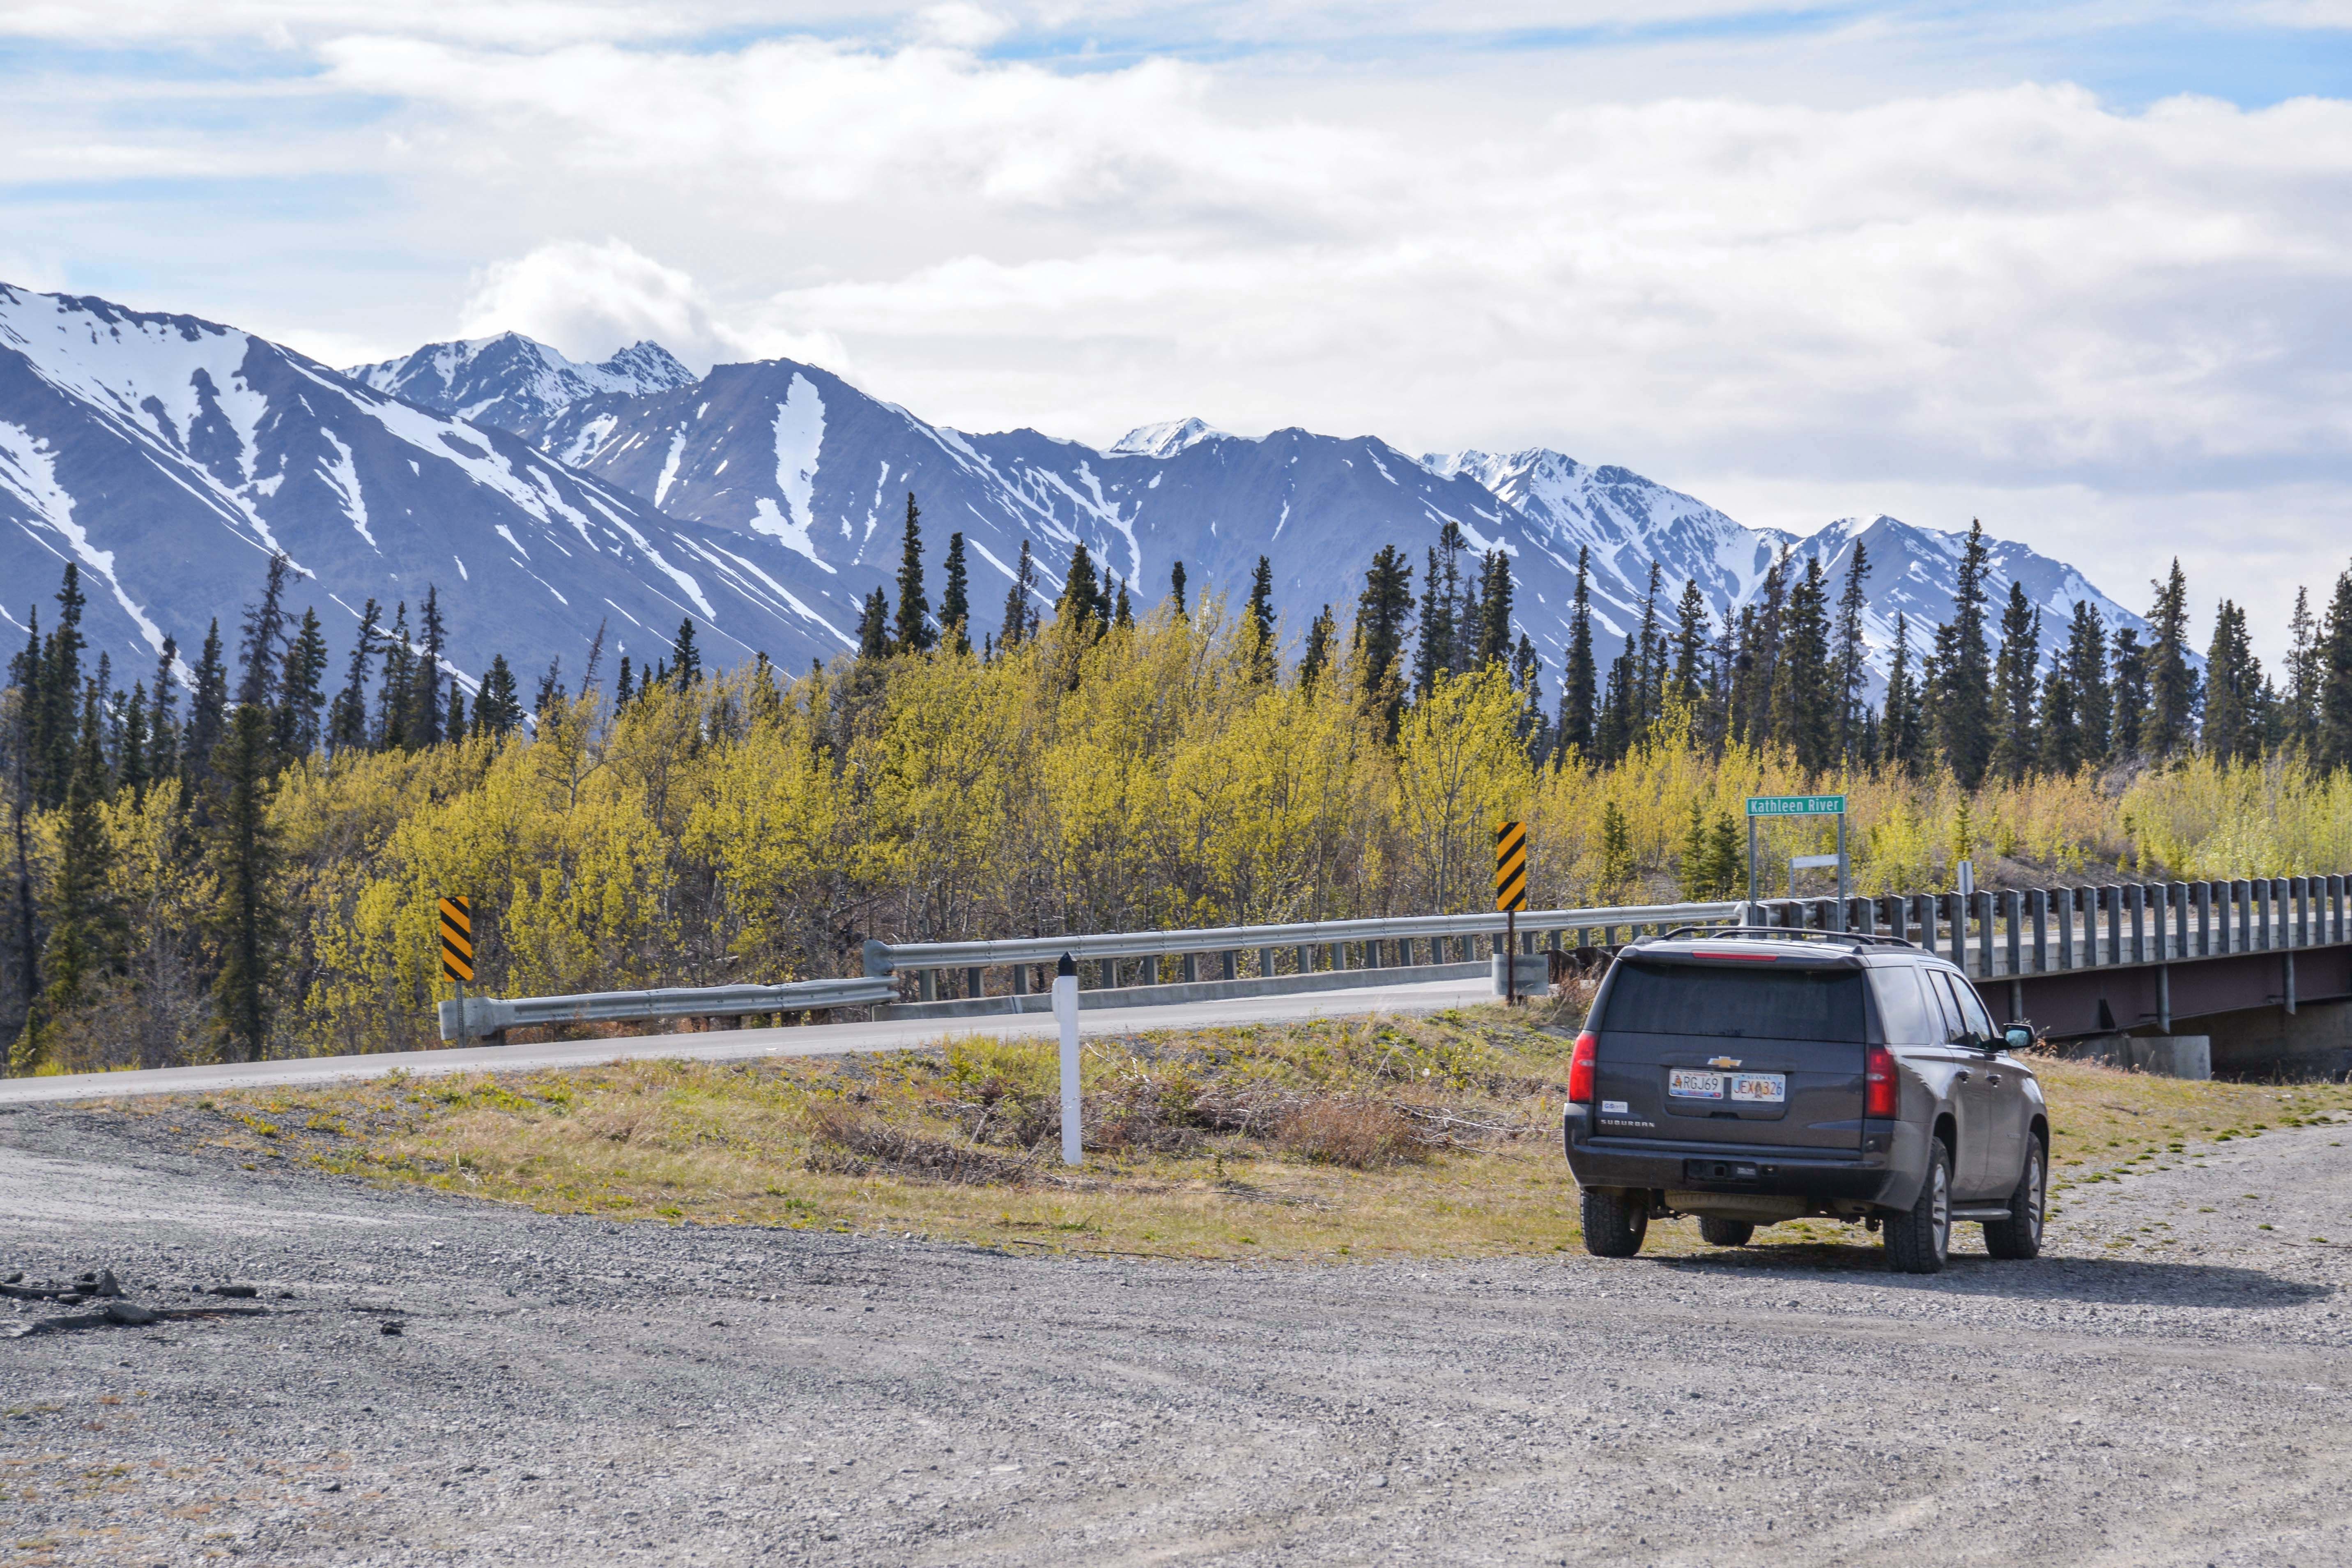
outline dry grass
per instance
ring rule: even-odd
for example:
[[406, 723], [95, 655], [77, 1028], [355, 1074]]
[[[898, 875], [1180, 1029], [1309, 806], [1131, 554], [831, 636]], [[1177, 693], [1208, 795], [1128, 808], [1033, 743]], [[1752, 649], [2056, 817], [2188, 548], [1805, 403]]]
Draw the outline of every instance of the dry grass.
[[[1088, 1163], [1075, 1173], [1061, 1166], [1053, 1046], [1045, 1041], [969, 1041], [944, 1051], [750, 1064], [640, 1062], [584, 1070], [392, 1080], [324, 1089], [116, 1105], [256, 1163], [271, 1158], [571, 1213], [701, 1223], [906, 1233], [985, 1244], [1201, 1258], [1544, 1254], [1578, 1245], [1577, 1194], [1558, 1150], [1557, 1127], [1577, 1009], [1572, 1003], [1544, 1009], [1474, 1008], [1422, 1019], [1341, 1020], [1090, 1040], [1083, 1063]], [[2338, 1085], [2189, 1084], [2080, 1063], [2037, 1062], [2053, 1108], [2058, 1190], [2123, 1166], [2168, 1163], [2198, 1144], [2352, 1111], [2352, 1090]], [[1854, 1236], [1818, 1221], [1759, 1231], [1767, 1246]], [[1698, 1250], [1693, 1225], [1657, 1229], [1653, 1250]]]

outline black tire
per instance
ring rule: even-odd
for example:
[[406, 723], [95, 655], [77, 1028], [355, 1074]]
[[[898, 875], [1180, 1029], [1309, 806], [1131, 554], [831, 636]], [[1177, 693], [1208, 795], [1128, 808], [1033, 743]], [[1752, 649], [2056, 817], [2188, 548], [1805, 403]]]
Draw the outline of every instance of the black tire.
[[1638, 1252], [1645, 1237], [1649, 1206], [1647, 1191], [1591, 1188], [1583, 1190], [1581, 1205], [1584, 1243], [1589, 1253], [1602, 1258], [1630, 1258]]
[[1709, 1245], [1727, 1247], [1744, 1247], [1749, 1243], [1757, 1227], [1751, 1223], [1711, 1216], [1700, 1216], [1700, 1231], [1702, 1239]]
[[1948, 1152], [1939, 1138], [1930, 1142], [1931, 1162], [1916, 1201], [1907, 1212], [1888, 1217], [1885, 1228], [1888, 1266], [1897, 1272], [1925, 1275], [1942, 1271], [1948, 1258], [1950, 1231], [1950, 1164]]
[[2040, 1138], [2029, 1136], [2026, 1160], [2017, 1184], [2009, 1198], [2010, 1219], [1984, 1223], [1986, 1251], [1998, 1259], [2030, 1259], [2037, 1257], [2041, 1249], [2046, 1206], [2047, 1157]]

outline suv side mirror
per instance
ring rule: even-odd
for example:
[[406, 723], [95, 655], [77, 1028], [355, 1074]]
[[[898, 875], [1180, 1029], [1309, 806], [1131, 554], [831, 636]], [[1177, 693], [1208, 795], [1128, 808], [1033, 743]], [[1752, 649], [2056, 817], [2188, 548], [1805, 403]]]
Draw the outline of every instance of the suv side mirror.
[[2034, 1040], [2034, 1032], [2030, 1023], [2022, 1021], [2013, 1022], [2005, 1028], [2003, 1038], [2003, 1047], [2011, 1052], [2031, 1049]]

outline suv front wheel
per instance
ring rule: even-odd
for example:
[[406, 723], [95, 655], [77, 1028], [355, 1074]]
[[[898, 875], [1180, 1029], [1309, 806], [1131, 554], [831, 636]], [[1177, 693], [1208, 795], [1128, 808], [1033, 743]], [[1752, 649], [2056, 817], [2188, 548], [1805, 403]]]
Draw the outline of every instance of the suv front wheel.
[[2010, 1218], [1984, 1224], [1986, 1249], [1996, 1259], [2029, 1259], [2037, 1257], [2041, 1247], [2046, 1203], [2046, 1155], [2039, 1137], [2029, 1137], [2027, 1157], [2017, 1185], [2009, 1199]]
[[1584, 1241], [1589, 1253], [1604, 1258], [1630, 1258], [1637, 1253], [1645, 1237], [1649, 1205], [1647, 1192], [1588, 1187], [1581, 1194], [1581, 1213]]
[[1931, 1274], [1942, 1270], [1948, 1258], [1950, 1229], [1950, 1169], [1948, 1153], [1940, 1139], [1930, 1142], [1931, 1161], [1916, 1201], [1907, 1212], [1889, 1217], [1885, 1226], [1885, 1244], [1889, 1266], [1896, 1271], [1916, 1274]]

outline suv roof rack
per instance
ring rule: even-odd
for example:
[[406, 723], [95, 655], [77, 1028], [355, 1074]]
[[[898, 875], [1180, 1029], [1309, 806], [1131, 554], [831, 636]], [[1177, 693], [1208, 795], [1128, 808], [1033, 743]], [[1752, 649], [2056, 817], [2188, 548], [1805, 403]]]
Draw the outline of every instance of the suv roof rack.
[[1717, 927], [1683, 926], [1649, 940], [1670, 941], [1687, 936], [1714, 940], [1723, 939], [1765, 941], [1811, 941], [1849, 943], [1858, 948], [1873, 946], [1918, 950], [1917, 944], [1902, 938], [1871, 933], [1832, 931], [1820, 929], [1748, 926]]

